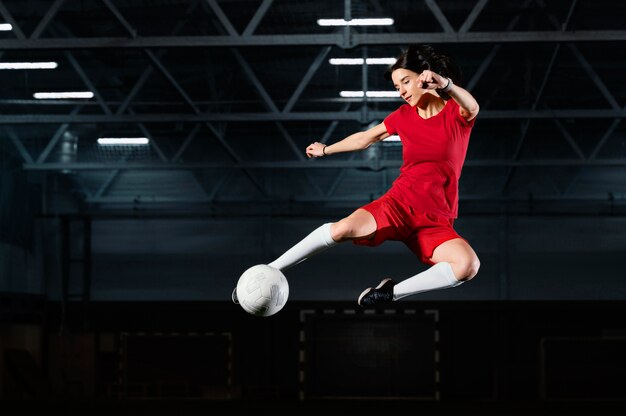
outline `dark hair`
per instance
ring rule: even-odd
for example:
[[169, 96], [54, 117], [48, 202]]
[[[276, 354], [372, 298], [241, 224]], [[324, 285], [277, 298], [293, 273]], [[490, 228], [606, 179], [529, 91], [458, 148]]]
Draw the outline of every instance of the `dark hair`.
[[462, 82], [459, 68], [457, 66], [449, 56], [436, 50], [431, 45], [410, 45], [407, 50], [402, 53], [397, 59], [395, 63], [389, 67], [385, 73], [385, 79], [391, 80], [391, 74], [398, 69], [407, 69], [417, 73], [421, 73], [425, 70], [430, 70], [442, 76], [451, 78], [454, 83], [458, 85]]

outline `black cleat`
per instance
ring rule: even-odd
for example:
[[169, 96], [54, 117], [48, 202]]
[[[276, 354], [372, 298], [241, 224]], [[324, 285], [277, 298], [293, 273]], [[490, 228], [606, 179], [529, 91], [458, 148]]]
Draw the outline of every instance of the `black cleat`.
[[237, 295], [237, 288], [235, 288], [232, 293], [232, 299], [233, 303], [238, 304], [239, 304], [238, 298]]
[[391, 278], [387, 278], [382, 280], [379, 285], [375, 288], [368, 288], [362, 292], [358, 299], [358, 304], [363, 307], [369, 306], [373, 306], [377, 304], [385, 303], [389, 303], [393, 301], [393, 288], [396, 284]]

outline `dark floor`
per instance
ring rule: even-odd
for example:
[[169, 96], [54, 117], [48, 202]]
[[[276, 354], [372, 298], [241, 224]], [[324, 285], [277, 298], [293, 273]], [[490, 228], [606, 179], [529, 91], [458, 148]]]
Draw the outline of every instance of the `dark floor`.
[[342, 415], [398, 415], [404, 413], [414, 415], [449, 415], [476, 416], [480, 415], [559, 416], [564, 415], [617, 416], [626, 414], [626, 401], [602, 402], [546, 402], [542, 403], [518, 402], [485, 402], [481, 403], [471, 402], [447, 403], [401, 400], [356, 401], [352, 400], [290, 401], [195, 401], [140, 400], [136, 401], [98, 401], [78, 402], [56, 401], [49, 402], [39, 401], [0, 401], [1, 415], [19, 414], [66, 415], [133, 415], [137, 414], [188, 415], [225, 415], [242, 414], [248, 416], [265, 414], [321, 415], [325, 416]]
[[[349, 306], [342, 304], [292, 304], [272, 320], [262, 320], [232, 311], [232, 304], [152, 303], [101, 303], [84, 310], [78, 304], [62, 308], [55, 304], [42, 305], [39, 321], [13, 313], [5, 320], [5, 349], [0, 370], [0, 416], [22, 413], [48, 415], [243, 415], [273, 414], [316, 415], [473, 416], [587, 415], [600, 416], [626, 415], [626, 329], [625, 324], [626, 302], [475, 302], [401, 303], [392, 312], [343, 313]], [[23, 339], [39, 339], [39, 349], [20, 344]], [[439, 397], [441, 401], [413, 399], [409, 397]], [[371, 400], [348, 399], [344, 397], [367, 397]]]

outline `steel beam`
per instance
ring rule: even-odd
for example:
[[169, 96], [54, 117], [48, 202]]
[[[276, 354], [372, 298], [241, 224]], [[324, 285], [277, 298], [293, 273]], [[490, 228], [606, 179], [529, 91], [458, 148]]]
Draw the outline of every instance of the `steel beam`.
[[[23, 163], [24, 170], [39, 171], [54, 171], [59, 170], [90, 171], [123, 169], [124, 170], [173, 170], [248, 169], [317, 169], [340, 168], [368, 169], [377, 170], [391, 168], [397, 168], [401, 166], [401, 160], [380, 160], [375, 162], [343, 160], [345, 161], [321, 161], [314, 163], [310, 161], [287, 161], [275, 162], [271, 161], [259, 162], [252, 161], [235, 164], [228, 162], [172, 163], [157, 163], [153, 162], [143, 163], [109, 163], [91, 162], [69, 163]], [[495, 168], [508, 167], [563, 167], [567, 166], [576, 167], [626, 167], [626, 158], [613, 158], [588, 160], [574, 159], [557, 159], [509, 160], [501, 159], [467, 160], [464, 166], [468, 168], [476, 167], [480, 168], [491, 167]]]
[[619, 42], [626, 41], [626, 30], [582, 30], [565, 32], [545, 31], [440, 33], [352, 33], [348, 44], [341, 33], [327, 34], [286, 34], [239, 36], [154, 36], [130, 38], [120, 37], [58, 38], [30, 39], [0, 39], [0, 50], [58, 50], [81, 49], [111, 49], [201, 47], [241, 47], [270, 46], [337, 46], [348, 49], [363, 45], [394, 45], [405, 46], [412, 43], [455, 44], [549, 43], [606, 42]]
[[[386, 111], [368, 111], [368, 119], [363, 119], [362, 111], [338, 111], [320, 112], [291, 112], [287, 113], [275, 112], [215, 113], [210, 112], [193, 114], [189, 113], [137, 114], [68, 114], [64, 115], [50, 114], [26, 114], [12, 115], [8, 114], [0, 115], [0, 124], [61, 124], [65, 123], [78, 124], [94, 123], [111, 124], [136, 123], [193, 123], [222, 121], [251, 122], [298, 121], [357, 121], [363, 123], [368, 123], [374, 120], [381, 120], [390, 114]], [[596, 109], [573, 109], [517, 110], [482, 110], [480, 114], [480, 120], [494, 119], [503, 120], [532, 119], [621, 119], [626, 118], [626, 109]]]

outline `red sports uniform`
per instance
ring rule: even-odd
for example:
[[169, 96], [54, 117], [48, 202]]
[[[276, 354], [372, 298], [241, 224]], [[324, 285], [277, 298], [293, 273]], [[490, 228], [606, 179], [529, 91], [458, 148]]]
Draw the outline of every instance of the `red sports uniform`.
[[390, 135], [398, 134], [403, 144], [403, 162], [399, 176], [393, 183], [391, 188], [380, 198], [362, 207], [373, 215], [378, 227], [374, 238], [355, 240], [354, 244], [376, 246], [387, 240], [403, 241], [425, 264], [434, 264], [430, 259], [436, 247], [446, 241], [460, 237], [453, 228], [453, 222], [458, 213], [458, 184], [468, 145], [470, 135], [475, 119], [468, 122], [459, 114], [459, 105], [450, 98], [439, 113], [427, 119], [422, 118], [414, 107], [404, 104], [388, 116], [384, 121], [387, 131]]

